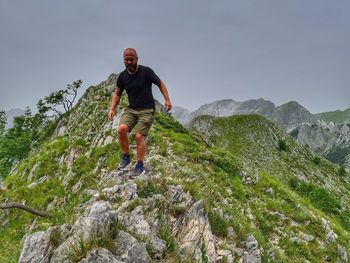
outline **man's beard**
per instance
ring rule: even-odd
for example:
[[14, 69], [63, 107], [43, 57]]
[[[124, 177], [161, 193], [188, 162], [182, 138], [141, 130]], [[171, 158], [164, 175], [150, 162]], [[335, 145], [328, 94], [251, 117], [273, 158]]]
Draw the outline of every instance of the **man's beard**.
[[126, 69], [130, 72], [132, 72], [132, 73], [136, 71], [137, 65], [126, 65]]

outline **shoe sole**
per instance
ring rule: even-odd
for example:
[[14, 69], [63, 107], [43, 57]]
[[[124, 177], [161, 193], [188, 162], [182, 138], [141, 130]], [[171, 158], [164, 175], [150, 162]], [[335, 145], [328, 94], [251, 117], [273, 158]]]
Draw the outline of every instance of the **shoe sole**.
[[135, 178], [133, 177], [137, 177], [141, 175], [146, 171], [144, 169], [141, 173], [137, 173], [133, 172], [132, 173], [130, 177]]
[[127, 169], [130, 165], [132, 163], [130, 163], [124, 167], [119, 167], [118, 166], [117, 171], [122, 171], [127, 170]]

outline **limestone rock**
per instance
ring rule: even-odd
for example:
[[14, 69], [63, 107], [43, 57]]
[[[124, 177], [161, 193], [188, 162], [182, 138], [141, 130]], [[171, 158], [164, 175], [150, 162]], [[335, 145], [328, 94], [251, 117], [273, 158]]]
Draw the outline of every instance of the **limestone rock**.
[[168, 201], [172, 204], [181, 204], [185, 206], [187, 206], [191, 204], [192, 202], [192, 198], [188, 193], [184, 193], [182, 186], [176, 185], [178, 186], [170, 185], [167, 193], [167, 197]]
[[113, 251], [115, 254], [120, 256], [127, 252], [132, 246], [138, 243], [138, 240], [135, 238], [130, 234], [124, 231], [120, 230], [117, 235], [115, 242], [115, 250]]
[[146, 245], [143, 243], [139, 243], [134, 245], [128, 250], [128, 252], [122, 256], [122, 258], [123, 262], [130, 263], [146, 263], [151, 262], [151, 259], [148, 254], [146, 249]]
[[27, 186], [29, 189], [33, 189], [34, 188], [38, 185], [41, 184], [46, 181], [51, 177], [48, 176], [44, 176], [40, 178], [39, 179], [32, 183]]
[[131, 263], [136, 262], [142, 263], [151, 262], [151, 259], [147, 252], [146, 247], [144, 243], [140, 242], [134, 237], [130, 234], [124, 231], [120, 230], [118, 233], [115, 241], [114, 250], [113, 252], [117, 255], [118, 260], [122, 260], [120, 261], [125, 262]]
[[130, 214], [126, 214], [118, 215], [118, 219], [120, 223], [124, 225], [128, 230], [141, 236], [145, 236], [146, 237], [150, 234], [151, 230], [149, 223], [145, 220], [143, 212], [143, 207], [141, 206], [137, 206]]
[[314, 240], [314, 236], [306, 234], [302, 232], [300, 232], [300, 238], [305, 241], [309, 242], [313, 240]]
[[157, 259], [159, 259], [158, 260], [163, 258], [165, 254], [167, 249], [166, 242], [155, 235], [151, 235], [150, 239], [149, 237], [149, 242], [152, 247], [152, 258]]
[[50, 258], [53, 253], [54, 249], [50, 244], [50, 237], [52, 230], [52, 228], [47, 229], [49, 230], [37, 232], [28, 236], [25, 238], [23, 248], [19, 259], [19, 263], [26, 263], [30, 262], [37, 263], [41, 262], [44, 263], [49, 263]]
[[[188, 212], [181, 218], [174, 222], [173, 227], [173, 232], [179, 244], [180, 250], [184, 251], [193, 260], [197, 262], [201, 262], [203, 257], [206, 256], [209, 262], [215, 262], [216, 256], [214, 237], [211, 231], [211, 228], [209, 224], [208, 218], [204, 211], [204, 205], [203, 200], [199, 200], [198, 202], [194, 203]], [[202, 255], [201, 248], [205, 247], [206, 255]]]
[[110, 208], [110, 203], [106, 201], [97, 201], [87, 208], [84, 215], [79, 217], [76, 221], [72, 229], [73, 234], [67, 239], [57, 248], [52, 256], [50, 263], [71, 263], [68, 256], [75, 251], [80, 249], [81, 243], [88, 244], [100, 237], [104, 238], [108, 238], [110, 236], [111, 230], [117, 221], [117, 217], [115, 212], [109, 210]]
[[23, 248], [19, 259], [19, 263], [49, 263], [50, 259], [54, 252], [56, 248], [63, 240], [67, 238], [70, 232], [71, 226], [67, 224], [60, 227], [51, 227], [47, 230], [34, 233], [25, 237], [24, 242]]
[[323, 218], [321, 220], [322, 225], [325, 230], [326, 236], [326, 240], [328, 243], [332, 243], [336, 242], [337, 237], [338, 237], [336, 233], [331, 229], [329, 225], [329, 221]]
[[102, 248], [97, 248], [88, 252], [87, 257], [82, 260], [78, 262], [80, 263], [122, 263], [125, 261], [119, 261], [109, 250]]
[[258, 250], [258, 243], [256, 239], [255, 239], [253, 235], [249, 235], [246, 242], [246, 251], [244, 251], [243, 258], [243, 263], [260, 263], [262, 262], [261, 257], [261, 253], [259, 248]]
[[348, 262], [348, 256], [346, 251], [344, 247], [339, 244], [337, 244], [337, 250], [338, 254], [340, 257], [343, 263], [344, 262]]
[[121, 196], [123, 200], [131, 200], [137, 197], [137, 185], [134, 183], [126, 183], [126, 184], [121, 186], [119, 191]]

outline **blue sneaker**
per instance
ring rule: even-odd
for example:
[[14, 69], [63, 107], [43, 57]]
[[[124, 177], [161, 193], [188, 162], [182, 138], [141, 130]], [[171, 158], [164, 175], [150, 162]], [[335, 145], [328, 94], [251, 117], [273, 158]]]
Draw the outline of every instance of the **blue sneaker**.
[[120, 170], [125, 168], [130, 164], [131, 160], [130, 161], [130, 156], [124, 156], [123, 154], [122, 159], [117, 169]]
[[137, 176], [141, 174], [144, 170], [143, 162], [140, 162], [138, 161], [135, 166], [133, 173], [133, 176]]

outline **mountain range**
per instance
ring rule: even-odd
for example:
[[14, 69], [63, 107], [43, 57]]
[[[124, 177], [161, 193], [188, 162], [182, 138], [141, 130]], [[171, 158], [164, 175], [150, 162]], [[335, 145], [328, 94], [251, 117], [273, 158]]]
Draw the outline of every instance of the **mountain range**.
[[180, 107], [175, 107], [171, 114], [184, 125], [190, 125], [191, 121], [198, 116], [207, 115], [218, 117], [247, 114], [258, 114], [274, 122], [281, 128], [296, 138], [298, 142], [311, 148], [312, 150], [333, 162], [350, 168], [350, 149], [349, 145], [350, 135], [349, 127], [350, 119], [349, 113], [350, 109], [342, 111], [338, 111], [315, 114], [314, 115], [296, 101], [292, 101], [276, 107], [272, 102], [263, 99], [251, 100], [239, 102], [229, 99], [224, 99], [200, 106], [198, 109], [192, 112]]

